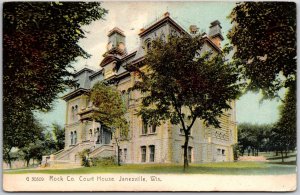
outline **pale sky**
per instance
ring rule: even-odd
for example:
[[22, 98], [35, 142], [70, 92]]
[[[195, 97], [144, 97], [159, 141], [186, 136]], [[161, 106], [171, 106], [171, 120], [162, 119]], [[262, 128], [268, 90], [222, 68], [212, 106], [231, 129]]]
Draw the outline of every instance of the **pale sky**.
[[[232, 2], [105, 2], [101, 5], [109, 11], [104, 20], [95, 21], [91, 25], [83, 27], [87, 31], [86, 38], [81, 40], [80, 44], [92, 57], [88, 59], [78, 59], [78, 61], [73, 63], [76, 70], [79, 70], [86, 65], [95, 70], [100, 70], [99, 64], [103, 58], [102, 55], [106, 52], [107, 36], [109, 30], [116, 26], [123, 30], [126, 37], [126, 43], [127, 51], [131, 51], [137, 47], [139, 43], [138, 33], [141, 28], [159, 18], [167, 11], [168, 11], [173, 19], [186, 29], [193, 24], [198, 26], [200, 31], [208, 32], [211, 21], [218, 20], [221, 22], [223, 35], [227, 42], [226, 35], [231, 25], [229, 19], [225, 18], [229, 15], [231, 9], [236, 5]], [[277, 122], [279, 115], [278, 108], [279, 104], [276, 100], [270, 101], [265, 101], [260, 104], [259, 101], [261, 97], [259, 94], [247, 93], [237, 101], [237, 123], [245, 122], [256, 123], [260, 124]], [[66, 108], [64, 100], [57, 100], [52, 112], [44, 114], [38, 114], [38, 119], [39, 117], [44, 125], [51, 125], [54, 121], [64, 126]]]

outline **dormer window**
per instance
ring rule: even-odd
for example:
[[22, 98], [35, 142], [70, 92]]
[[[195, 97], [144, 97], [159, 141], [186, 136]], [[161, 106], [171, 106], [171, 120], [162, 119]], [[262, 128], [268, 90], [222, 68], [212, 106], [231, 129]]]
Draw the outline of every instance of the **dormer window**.
[[149, 37], [147, 40], [146, 38], [145, 45], [145, 50], [148, 51], [150, 50], [151, 46], [151, 40]]

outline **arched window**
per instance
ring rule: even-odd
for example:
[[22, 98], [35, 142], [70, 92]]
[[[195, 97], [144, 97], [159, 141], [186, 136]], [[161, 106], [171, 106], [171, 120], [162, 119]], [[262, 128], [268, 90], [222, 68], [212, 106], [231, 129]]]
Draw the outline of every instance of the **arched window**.
[[74, 108], [75, 110], [74, 106], [72, 106], [71, 111], [71, 118], [74, 119], [74, 113], [75, 112]]
[[78, 143], [77, 142], [77, 133], [78, 132], [74, 131], [74, 144]]
[[98, 126], [97, 131], [97, 143], [100, 143], [101, 139], [100, 128]]
[[150, 50], [151, 46], [151, 39], [149, 38], [145, 40], [145, 48], [146, 52]]
[[92, 128], [91, 130], [90, 128], [89, 133], [90, 141], [92, 138]]
[[70, 135], [71, 145], [73, 145], [73, 132], [71, 131]]

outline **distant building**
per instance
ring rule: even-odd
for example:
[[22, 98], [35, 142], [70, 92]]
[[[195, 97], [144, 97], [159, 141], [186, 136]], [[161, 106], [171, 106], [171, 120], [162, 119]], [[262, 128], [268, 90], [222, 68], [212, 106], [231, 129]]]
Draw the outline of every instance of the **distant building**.
[[[147, 27], [141, 30], [139, 34], [140, 44], [136, 50], [130, 53], [127, 53], [125, 40], [126, 36], [122, 30], [118, 28], [113, 28], [108, 34], [107, 52], [103, 55], [104, 59], [100, 63], [100, 69], [96, 72], [88, 68], [84, 68], [76, 73], [75, 76], [78, 86], [62, 98], [66, 101], [65, 149], [51, 156], [52, 163], [67, 162], [76, 162], [80, 161], [78, 153], [85, 149], [90, 149], [89, 157], [104, 157], [116, 155], [116, 146], [112, 137], [112, 132], [107, 128], [91, 119], [91, 115], [95, 109], [86, 94], [97, 81], [110, 80], [117, 88], [121, 92], [123, 99], [126, 103], [127, 111], [126, 117], [128, 118], [130, 124], [129, 139], [120, 143], [120, 154], [121, 162], [126, 163], [183, 163], [183, 150], [184, 136], [179, 126], [174, 126], [169, 123], [165, 123], [160, 126], [156, 126], [144, 124], [140, 117], [135, 114], [135, 110], [138, 109], [137, 99], [140, 97], [140, 93], [136, 91], [131, 92], [127, 89], [132, 87], [138, 76], [127, 68], [128, 64], [139, 64], [143, 66], [144, 57], [153, 39], [158, 38], [166, 39], [169, 35], [196, 34], [198, 29], [195, 25], [191, 25], [189, 33], [171, 18], [167, 11], [163, 17]], [[231, 104], [232, 109], [225, 112], [220, 119], [222, 128], [206, 127], [201, 119], [196, 121], [191, 131], [188, 152], [188, 158], [191, 163], [229, 161], [233, 160], [233, 146], [237, 141], [236, 112], [234, 100]], [[204, 51], [220, 52], [221, 42], [223, 38], [221, 31], [221, 26], [219, 21], [215, 21], [211, 23], [210, 30], [207, 35], [203, 32]]]

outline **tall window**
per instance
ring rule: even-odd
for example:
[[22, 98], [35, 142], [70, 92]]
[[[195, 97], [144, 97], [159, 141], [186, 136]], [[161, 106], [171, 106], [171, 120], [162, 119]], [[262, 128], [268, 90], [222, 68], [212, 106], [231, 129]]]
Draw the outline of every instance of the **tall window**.
[[146, 162], [146, 146], [142, 146], [141, 149], [141, 162]]
[[122, 149], [119, 149], [119, 159], [121, 163], [122, 161]]
[[73, 132], [71, 131], [70, 135], [71, 145], [73, 145]]
[[143, 121], [142, 124], [142, 133], [143, 135], [147, 134], [148, 130], [148, 124], [147, 123]]
[[155, 158], [155, 146], [154, 145], [150, 145], [149, 147], [150, 153], [150, 157], [149, 161], [152, 162], [154, 162]]
[[150, 126], [150, 133], [156, 133], [156, 125], [154, 124]]
[[100, 129], [98, 126], [97, 131], [97, 139], [96, 143], [101, 143], [101, 136]]
[[[192, 161], [192, 147], [190, 146], [188, 146], [187, 151], [187, 158], [189, 163], [193, 162]], [[184, 157], [184, 146], [182, 146], [182, 157]]]
[[127, 108], [129, 107], [131, 98], [131, 91], [127, 91], [127, 95], [126, 102], [127, 100], [126, 104]]
[[192, 161], [192, 147], [188, 147], [188, 162], [191, 163]]
[[77, 142], [77, 133], [78, 132], [74, 131], [74, 144], [78, 143]]
[[92, 129], [90, 129], [89, 132], [89, 139], [92, 140]]
[[126, 161], [127, 157], [127, 148], [124, 148], [124, 161]]

